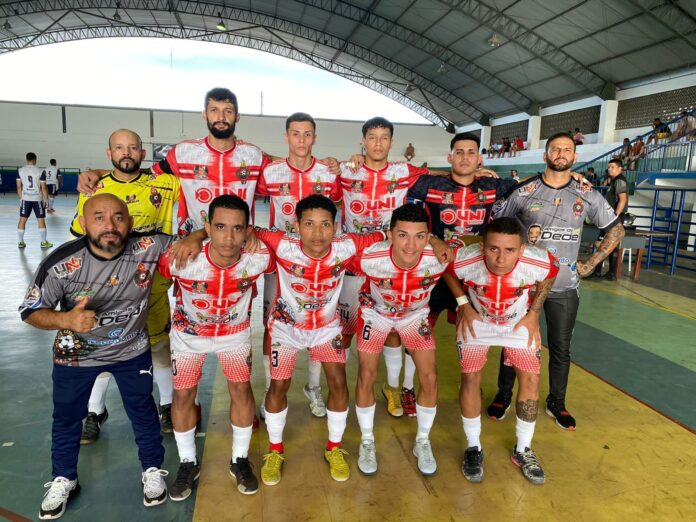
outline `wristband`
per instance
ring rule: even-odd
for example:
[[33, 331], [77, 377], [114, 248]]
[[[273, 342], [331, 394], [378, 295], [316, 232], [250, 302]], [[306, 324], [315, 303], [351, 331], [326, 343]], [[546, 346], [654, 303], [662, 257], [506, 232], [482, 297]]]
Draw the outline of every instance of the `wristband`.
[[457, 306], [463, 306], [469, 303], [470, 302], [468, 298], [464, 295], [456, 298]]

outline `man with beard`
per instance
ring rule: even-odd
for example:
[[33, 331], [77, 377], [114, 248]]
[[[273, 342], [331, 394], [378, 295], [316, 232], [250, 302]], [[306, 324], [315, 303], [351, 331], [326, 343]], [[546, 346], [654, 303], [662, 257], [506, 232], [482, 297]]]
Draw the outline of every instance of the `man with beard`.
[[[565, 406], [566, 393], [570, 364], [570, 345], [579, 303], [579, 278], [588, 276], [615, 248], [624, 236], [624, 230], [620, 220], [603, 197], [590, 186], [572, 179], [571, 168], [577, 157], [573, 138], [563, 132], [550, 137], [547, 142], [544, 157], [547, 167], [543, 174], [524, 181], [504, 200], [495, 205], [493, 217], [508, 216], [517, 218], [527, 231], [530, 227], [541, 226], [541, 232], [535, 246], [549, 249], [559, 260], [560, 270], [544, 306], [548, 336], [550, 390], [546, 402], [546, 413], [554, 418], [558, 426], [566, 430], [575, 430], [576, 422]], [[498, 391], [494, 400], [487, 409], [488, 417], [501, 421], [510, 405], [515, 377], [514, 368], [503, 364], [503, 351], [498, 381]], [[597, 250], [587, 261], [578, 262], [577, 258], [585, 217], [601, 229], [603, 238]], [[472, 324], [474, 317], [464, 317], [467, 325]]]
[[[133, 221], [133, 231], [139, 233], [159, 233], [172, 234], [172, 223], [173, 207], [179, 197], [179, 180], [173, 175], [154, 176], [139, 172], [145, 154], [140, 137], [133, 131], [126, 129], [118, 129], [109, 138], [106, 154], [114, 168], [99, 179], [96, 194], [109, 193], [126, 202]], [[153, 375], [159, 391], [160, 413], [162, 432], [172, 433], [171, 410], [173, 389], [169, 341], [170, 311], [167, 293], [169, 283], [156, 272], [154, 278], [149, 303], [148, 323], [154, 368]], [[99, 438], [101, 427], [109, 416], [105, 404], [107, 389], [110, 382], [110, 373], [105, 373], [96, 379], [89, 402], [89, 413], [86, 419], [80, 444], [91, 444]], [[84, 233], [81, 223], [84, 207], [91, 197], [80, 193], [78, 198], [77, 209], [70, 231], [76, 237], [81, 237]]]
[[124, 202], [112, 194], [98, 194], [85, 203], [80, 221], [85, 237], [63, 244], [40, 264], [19, 309], [23, 321], [39, 329], [58, 330], [53, 346], [53, 382], [52, 477], [40, 508], [39, 519], [55, 519], [62, 515], [70, 498], [80, 491], [77, 473], [81, 423], [86, 414], [90, 391], [98, 375], [104, 371], [112, 373], [117, 380], [124, 407], [132, 425], [142, 467], [143, 501], [146, 507], [160, 504], [166, 500], [167, 490], [164, 478], [168, 473], [160, 469], [164, 455], [157, 410], [152, 395], [152, 362], [146, 322], [150, 284], [134, 284], [140, 266], [150, 275], [156, 271], [158, 259], [169, 243], [169, 235], [129, 236], [133, 221]]

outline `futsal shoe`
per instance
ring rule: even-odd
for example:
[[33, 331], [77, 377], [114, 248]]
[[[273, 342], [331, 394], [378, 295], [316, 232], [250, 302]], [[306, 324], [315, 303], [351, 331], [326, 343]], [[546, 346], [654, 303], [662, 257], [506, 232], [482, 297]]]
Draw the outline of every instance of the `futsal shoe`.
[[511, 400], [507, 400], [499, 393], [497, 393], [492, 403], [488, 406], [486, 411], [488, 416], [491, 420], [500, 421], [504, 419], [509, 408], [511, 404]]
[[403, 416], [403, 408], [402, 410], [400, 391], [398, 388], [393, 388], [384, 383], [382, 389], [382, 393], [387, 403], [387, 410], [390, 415], [395, 417], [399, 417]]
[[361, 473], [368, 476], [377, 474], [377, 469], [376, 448], [374, 440], [362, 440], [359, 449], [358, 467]]
[[85, 420], [80, 440], [81, 445], [93, 444], [99, 437], [101, 428], [108, 418], [108, 410], [105, 408], [101, 414], [97, 414], [93, 412], [89, 412]]
[[282, 477], [282, 471], [283, 463], [285, 459], [284, 454], [276, 450], [272, 450], [263, 457], [264, 463], [261, 469], [261, 477], [262, 481], [265, 485], [272, 486], [278, 484]]
[[254, 474], [252, 467], [247, 458], [237, 457], [236, 462], [230, 461], [230, 473], [237, 483], [237, 490], [243, 494], [248, 495], [255, 494], [258, 490], [259, 485], [258, 480]]
[[413, 449], [413, 453], [417, 458], [418, 468], [424, 476], [430, 476], [434, 475], [437, 469], [437, 464], [433, 454], [431, 445], [429, 439], [425, 438], [416, 438]]
[[79, 493], [80, 487], [78, 480], [70, 480], [61, 476], [58, 476], [43, 486], [49, 488], [45, 495], [40, 508], [39, 519], [44, 520], [51, 520], [59, 518], [64, 514], [67, 504], [73, 497]]
[[533, 450], [527, 448], [522, 452], [518, 452], [514, 447], [511, 459], [514, 464], [521, 468], [523, 474], [527, 480], [534, 484], [539, 485], [544, 484], [545, 480], [545, 475], [543, 470], [540, 465], [537, 457]]
[[576, 422], [574, 418], [566, 409], [564, 403], [559, 403], [547, 402], [546, 414], [555, 419], [557, 426], [567, 431], [575, 431], [576, 427]]
[[147, 507], [152, 507], [164, 503], [167, 497], [167, 486], [164, 477], [168, 475], [167, 471], [155, 467], [151, 467], [142, 473], [141, 481], [143, 485], [143, 504]]
[[344, 455], [348, 452], [339, 447], [334, 447], [330, 450], [326, 450], [324, 454], [325, 460], [329, 463], [330, 469], [330, 474], [332, 479], [339, 482], [347, 481], [350, 476], [350, 470], [348, 464], [345, 459]]
[[476, 483], [482, 482], [484, 474], [483, 467], [483, 462], [484, 458], [483, 451], [475, 447], [466, 448], [464, 459], [462, 463], [462, 472], [464, 476], [468, 481]]
[[193, 462], [186, 459], [180, 463], [175, 479], [169, 491], [169, 496], [171, 500], [177, 502], [185, 500], [191, 495], [195, 481], [200, 477], [200, 466], [197, 462]]
[[320, 418], [325, 417], [327, 413], [326, 407], [322, 393], [321, 386], [313, 387], [309, 387], [309, 385], [305, 385], [302, 390], [309, 401], [309, 407], [312, 414], [313, 415]]

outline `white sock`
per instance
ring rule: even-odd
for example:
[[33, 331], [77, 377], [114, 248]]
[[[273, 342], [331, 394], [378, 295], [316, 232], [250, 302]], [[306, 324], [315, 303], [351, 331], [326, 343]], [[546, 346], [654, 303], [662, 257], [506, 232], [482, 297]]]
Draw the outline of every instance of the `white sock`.
[[310, 360], [308, 366], [308, 388], [315, 388], [321, 386], [321, 378], [322, 364], [318, 361], [314, 361]]
[[437, 406], [431, 407], [425, 407], [416, 403], [416, 413], [418, 428], [416, 439], [428, 439], [436, 414]]
[[270, 361], [269, 357], [264, 355], [263, 358], [263, 362], [265, 382], [265, 390], [267, 391], [270, 387], [271, 380], [270, 369]]
[[171, 367], [165, 368], [155, 368], [153, 371], [153, 377], [159, 392], [159, 401], [160, 405], [167, 405], [172, 403], [173, 397], [173, 379]]
[[462, 415], [463, 429], [467, 439], [467, 448], [472, 447], [477, 447], [480, 451], [481, 447], [480, 437], [481, 431], [481, 417], [480, 415], [474, 418], [467, 418]]
[[516, 450], [519, 452], [523, 452], [527, 448], [531, 448], [531, 443], [535, 428], [536, 421], [532, 422], [523, 421], [518, 416], [516, 419], [516, 435], [517, 439]]
[[98, 414], [102, 414], [105, 408], [106, 392], [111, 379], [111, 374], [107, 373], [103, 373], [97, 377], [93, 385], [88, 405], [88, 411]]
[[54, 205], [54, 201], [55, 197], [51, 196], [49, 196], [49, 203], [48, 208], [52, 210]]
[[187, 461], [192, 462], [197, 462], [195, 440], [195, 433], [196, 429], [195, 427], [185, 432], [174, 431], [175, 438], [180, 461], [181, 462]]
[[25, 231], [24, 229], [17, 229], [18, 237], [19, 241], [22, 242], [24, 241], [24, 237]]
[[266, 411], [266, 417], [265, 421], [267, 428], [270, 444], [278, 444], [282, 443], [283, 436], [283, 432], [286, 422], [288, 409], [287, 407], [279, 413], [274, 413]]
[[375, 410], [376, 404], [366, 407], [360, 407], [356, 405], [356, 414], [361, 432], [361, 440], [370, 440], [374, 441], [374, 435], [373, 431]]
[[416, 367], [413, 359], [409, 353], [405, 353], [404, 362], [404, 372], [403, 387], [407, 389], [414, 389], [414, 376], [416, 372]]
[[395, 347], [383, 346], [383, 352], [387, 373], [387, 385], [393, 388], [399, 388], [399, 380], [402, 364], [402, 346]]
[[244, 427], [240, 427], [236, 426], [231, 423], [232, 431], [232, 462], [236, 463], [237, 458], [247, 458], [252, 434], [252, 426]]
[[46, 242], [47, 240], [47, 229], [45, 228], [39, 228], [39, 230], [41, 242]]
[[331, 411], [327, 409], [327, 420], [329, 436], [328, 435], [328, 440], [333, 443], [340, 443], [342, 440], [343, 434], [345, 430], [347, 421], [348, 409], [342, 412]]

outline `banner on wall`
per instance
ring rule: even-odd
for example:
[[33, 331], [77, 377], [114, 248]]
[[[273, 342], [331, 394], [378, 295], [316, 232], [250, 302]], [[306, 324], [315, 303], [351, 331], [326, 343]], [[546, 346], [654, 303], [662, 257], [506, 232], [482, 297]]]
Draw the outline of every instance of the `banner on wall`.
[[153, 143], [152, 148], [152, 162], [156, 163], [166, 158], [167, 154], [174, 146], [173, 144], [161, 144]]

